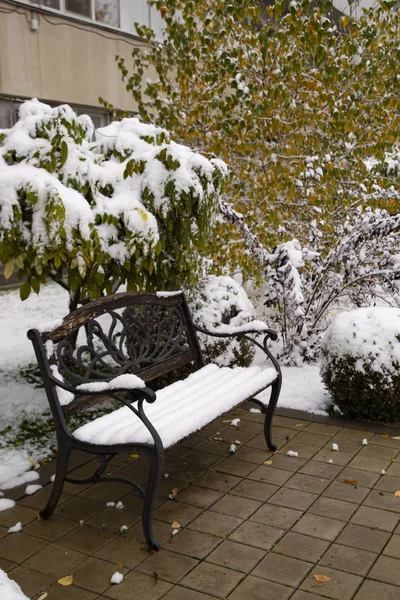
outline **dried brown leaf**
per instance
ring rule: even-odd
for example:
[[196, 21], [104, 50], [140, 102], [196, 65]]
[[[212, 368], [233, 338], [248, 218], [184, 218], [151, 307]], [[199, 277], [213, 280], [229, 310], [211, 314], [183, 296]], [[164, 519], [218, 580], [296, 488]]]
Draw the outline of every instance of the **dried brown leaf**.
[[175, 521], [173, 521], [171, 525], [171, 526], [173, 529], [177, 529], [181, 528], [181, 524]]
[[344, 482], [349, 485], [358, 485], [358, 481], [354, 479], [345, 479]]
[[155, 571], [153, 571], [153, 575], [155, 580], [154, 585], [156, 585], [158, 583], [159, 577], [158, 573]]
[[322, 574], [314, 574], [313, 577], [316, 581], [323, 583], [330, 581], [332, 581], [332, 578]]
[[73, 575], [68, 575], [58, 580], [57, 583], [63, 586], [68, 586], [72, 585], [73, 581]]
[[121, 568], [124, 566], [118, 561], [116, 561], [115, 564], [116, 566]]

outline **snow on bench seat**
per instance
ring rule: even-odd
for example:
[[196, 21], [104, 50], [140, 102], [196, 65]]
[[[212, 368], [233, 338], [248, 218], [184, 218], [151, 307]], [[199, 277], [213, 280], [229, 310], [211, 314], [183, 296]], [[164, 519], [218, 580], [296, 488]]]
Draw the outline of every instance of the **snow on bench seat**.
[[[243, 401], [256, 395], [276, 379], [277, 373], [274, 368], [263, 368], [256, 366], [246, 368], [234, 367], [236, 368], [220, 367], [212, 364], [204, 367], [180, 381], [174, 383], [157, 392], [157, 400], [152, 404], [144, 404], [145, 413], [161, 437], [164, 448], [171, 446], [188, 435], [204, 426]], [[154, 444], [152, 437], [142, 421], [136, 417], [130, 409], [124, 406], [77, 429], [73, 435], [79, 440], [95, 444], [145, 443]]]

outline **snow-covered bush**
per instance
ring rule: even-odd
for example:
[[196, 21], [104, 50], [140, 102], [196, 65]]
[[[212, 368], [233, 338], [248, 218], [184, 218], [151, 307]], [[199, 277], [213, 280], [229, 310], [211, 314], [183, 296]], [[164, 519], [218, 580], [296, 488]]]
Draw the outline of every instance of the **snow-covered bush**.
[[[215, 330], [215, 327], [221, 324], [235, 326], [239, 326], [255, 319], [255, 310], [244, 289], [232, 277], [210, 275], [200, 281], [189, 294], [189, 306], [195, 323], [199, 326], [211, 331]], [[199, 333], [199, 337], [206, 362], [213, 362], [222, 366], [249, 366], [254, 356], [254, 344], [243, 339], [231, 338], [215, 338]]]
[[227, 172], [226, 166], [222, 161], [206, 158], [187, 147], [173, 142], [165, 129], [145, 124], [134, 118], [127, 118], [95, 131], [89, 117], [76, 115], [67, 104], [54, 108], [33, 99], [21, 105], [19, 121], [9, 130], [0, 130], [0, 262], [5, 263], [5, 274], [8, 278], [17, 268], [19, 278], [28, 278], [21, 288], [21, 298], [25, 299], [33, 289], [36, 293], [49, 276], [70, 292], [72, 309], [79, 302], [110, 293], [124, 282], [130, 290], [172, 289], [195, 283], [200, 273], [200, 259], [218, 204], [218, 200]]
[[343, 414], [351, 418], [363, 418], [389, 422], [400, 422], [400, 309], [387, 307], [363, 308], [338, 315], [328, 329], [322, 343], [322, 358], [321, 375], [326, 386], [332, 396], [334, 404]]

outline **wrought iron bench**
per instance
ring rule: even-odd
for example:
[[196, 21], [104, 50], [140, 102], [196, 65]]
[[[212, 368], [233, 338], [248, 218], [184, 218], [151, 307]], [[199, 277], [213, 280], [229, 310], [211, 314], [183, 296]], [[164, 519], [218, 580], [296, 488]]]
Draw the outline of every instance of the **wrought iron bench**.
[[[152, 533], [153, 508], [162, 475], [164, 449], [204, 426], [220, 415], [246, 400], [253, 400], [265, 414], [264, 432], [267, 445], [272, 451], [276, 450], [271, 438], [271, 425], [281, 386], [281, 374], [279, 366], [267, 347], [268, 339], [276, 340], [276, 333], [257, 321], [238, 328], [222, 327], [210, 332], [194, 325], [185, 297], [182, 292], [120, 293], [97, 300], [83, 306], [64, 318], [62, 322], [27, 331], [33, 344], [56, 427], [58, 446], [56, 476], [47, 505], [40, 514], [42, 519], [48, 519], [56, 507], [65, 481], [74, 483], [125, 482], [132, 486], [143, 501], [142, 524], [147, 544], [154, 549], [160, 548]], [[215, 365], [205, 365], [196, 332], [219, 337], [240, 336], [255, 343], [264, 352], [272, 367], [222, 368]], [[146, 491], [133, 481], [111, 476], [103, 476], [109, 462], [116, 454], [143, 454], [149, 461], [149, 478]], [[94, 420], [71, 432], [66, 424], [65, 417], [110, 397], [124, 406]], [[73, 448], [98, 456], [102, 463], [90, 479], [79, 480], [68, 477], [68, 465], [70, 454]], [[195, 367], [194, 373], [155, 392], [146, 384], [190, 364]], [[268, 387], [272, 388], [269, 403], [265, 404], [254, 396]], [[265, 335], [263, 344], [248, 335], [261, 333]]]

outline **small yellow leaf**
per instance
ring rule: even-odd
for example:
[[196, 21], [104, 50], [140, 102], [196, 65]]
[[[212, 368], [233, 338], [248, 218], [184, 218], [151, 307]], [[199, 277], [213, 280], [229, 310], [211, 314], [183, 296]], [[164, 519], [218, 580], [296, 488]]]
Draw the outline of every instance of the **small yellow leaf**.
[[135, 459], [139, 458], [139, 454], [132, 454], [131, 453], [130, 458]]
[[73, 581], [73, 575], [68, 575], [58, 580], [57, 583], [63, 586], [68, 586], [72, 585]]
[[358, 485], [358, 481], [354, 479], [353, 480], [349, 479], [345, 479], [344, 482], [349, 485]]
[[262, 464], [270, 465], [272, 464], [272, 460], [267, 460]]
[[325, 583], [326, 582], [331, 581], [333, 580], [329, 577], [325, 575], [320, 574], [316, 574], [312, 576], [316, 581]]
[[394, 457], [390, 457], [390, 461], [392, 462], [396, 462], [396, 459]]
[[294, 426], [296, 427], [302, 427], [305, 425], [301, 423], [299, 423]]
[[42, 520], [39, 512], [37, 515], [37, 520], [40, 521]]
[[394, 491], [394, 495], [397, 497], [400, 497], [400, 490], [399, 490], [395, 492]]
[[171, 526], [173, 529], [177, 529], [181, 528], [181, 524], [175, 521], [173, 521], [171, 525]]
[[43, 592], [43, 594], [37, 599], [40, 600], [45, 600], [47, 598], [48, 594], [47, 592]]
[[118, 561], [116, 561], [115, 564], [116, 566], [121, 568], [124, 566]]
[[173, 487], [172, 492], [175, 496], [178, 494], [179, 490], [178, 488], [174, 488]]

